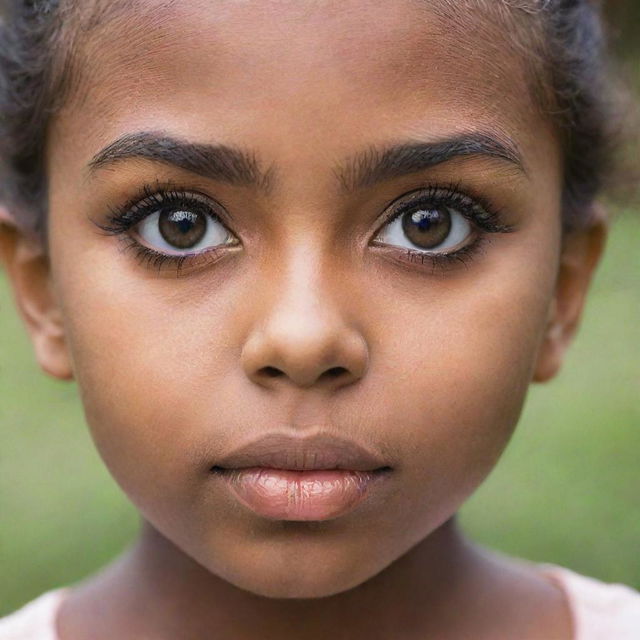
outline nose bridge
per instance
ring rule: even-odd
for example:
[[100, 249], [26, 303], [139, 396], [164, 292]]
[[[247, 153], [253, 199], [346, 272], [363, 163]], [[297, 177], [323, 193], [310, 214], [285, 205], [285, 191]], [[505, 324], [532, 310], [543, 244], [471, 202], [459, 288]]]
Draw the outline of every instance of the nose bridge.
[[367, 347], [363, 337], [350, 321], [348, 309], [344, 307], [345, 292], [339, 290], [343, 282], [322, 256], [327, 252], [316, 242], [314, 246], [298, 244], [280, 252], [276, 262], [264, 272], [259, 313], [248, 336], [242, 352], [243, 365], [246, 373], [253, 381], [263, 386], [290, 384], [302, 387], [317, 385], [339, 387], [359, 379], [364, 373], [368, 360]]

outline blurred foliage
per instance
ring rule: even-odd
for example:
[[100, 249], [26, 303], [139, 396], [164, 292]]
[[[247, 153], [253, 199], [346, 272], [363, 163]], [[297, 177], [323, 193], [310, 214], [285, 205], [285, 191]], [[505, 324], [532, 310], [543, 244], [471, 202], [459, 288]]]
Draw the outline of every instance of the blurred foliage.
[[638, 38], [638, 31], [640, 28], [640, 3], [636, 0], [608, 0], [605, 4], [605, 11], [611, 27], [612, 42], [616, 50], [624, 56], [630, 57], [640, 54], [640, 38]]
[[[640, 364], [638, 349], [640, 342], [640, 216], [632, 215], [620, 217], [588, 304], [584, 324], [561, 377], [549, 385], [533, 388], [521, 424], [498, 467], [463, 510], [462, 521], [473, 538], [509, 553], [537, 561], [557, 563], [604, 580], [621, 581], [640, 588], [640, 469], [638, 462], [640, 451]], [[10, 303], [4, 274], [0, 276], [0, 616], [44, 591], [83, 578], [114, 557], [136, 534], [137, 516], [106, 471], [88, 436], [75, 386], [46, 379], [36, 367], [29, 344]]]

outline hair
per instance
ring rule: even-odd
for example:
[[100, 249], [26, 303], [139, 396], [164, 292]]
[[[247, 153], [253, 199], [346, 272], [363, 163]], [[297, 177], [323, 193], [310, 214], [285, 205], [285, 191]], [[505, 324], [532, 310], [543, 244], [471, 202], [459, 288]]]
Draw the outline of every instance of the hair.
[[[621, 120], [601, 10], [594, 0], [491, 0], [491, 7], [498, 7], [510, 14], [519, 13], [519, 21], [531, 35], [531, 42], [520, 48], [524, 54], [537, 58], [534, 64], [542, 73], [537, 83], [546, 97], [546, 113], [555, 121], [561, 140], [564, 160], [563, 219], [565, 231], [588, 225], [595, 199], [608, 183], [614, 169]], [[80, 36], [105, 13], [105, 6], [98, 0], [82, 3], [72, 0], [4, 0], [6, 17], [0, 29], [0, 199], [12, 212], [18, 226], [46, 241], [47, 206], [47, 183], [45, 155], [47, 135], [52, 116], [64, 105], [74, 80], [74, 55]], [[85, 26], [77, 29], [79, 13], [85, 13]], [[93, 15], [86, 20], [90, 5], [95, 9]], [[440, 4], [455, 6], [448, 0], [439, 0]], [[475, 0], [479, 5], [488, 6], [484, 0]]]

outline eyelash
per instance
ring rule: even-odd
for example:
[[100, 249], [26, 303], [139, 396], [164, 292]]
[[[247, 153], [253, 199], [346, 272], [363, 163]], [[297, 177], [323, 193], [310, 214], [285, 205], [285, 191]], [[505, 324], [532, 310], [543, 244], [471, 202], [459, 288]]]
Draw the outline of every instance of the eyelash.
[[[139, 194], [120, 206], [110, 208], [106, 223], [94, 222], [105, 234], [117, 236], [122, 240], [124, 251], [133, 251], [137, 260], [142, 266], [160, 271], [166, 266], [173, 266], [179, 276], [185, 267], [198, 266], [198, 262], [208, 263], [224, 250], [216, 247], [196, 253], [179, 255], [165, 254], [141, 244], [127, 232], [159, 208], [174, 204], [198, 209], [228, 229], [221, 217], [212, 211], [211, 198], [182, 190], [169, 183], [153, 186], [145, 184]], [[423, 250], [397, 249], [404, 254], [403, 262], [424, 264], [428, 261], [432, 266], [432, 270], [446, 270], [458, 264], [464, 265], [471, 261], [484, 247], [488, 234], [513, 232], [514, 228], [503, 223], [503, 214], [484, 198], [478, 196], [470, 197], [456, 182], [445, 185], [430, 185], [404, 195], [390, 204], [391, 210], [378, 230], [378, 234], [385, 226], [421, 204], [443, 206], [454, 209], [481, 231], [473, 241], [458, 250], [446, 253], [432, 253]], [[412, 194], [420, 194], [412, 199]]]
[[[414, 264], [419, 262], [422, 266], [427, 262], [431, 263], [433, 273], [437, 270], [445, 271], [457, 264], [465, 265], [484, 249], [488, 234], [512, 233], [516, 228], [503, 222], [503, 212], [481, 196], [469, 196], [458, 182], [443, 185], [429, 185], [404, 195], [389, 206], [393, 209], [386, 217], [378, 232], [392, 222], [420, 204], [443, 206], [454, 209], [481, 231], [472, 242], [455, 251], [444, 253], [433, 253], [423, 250], [405, 249], [402, 261]], [[420, 194], [412, 199], [411, 194]]]
[[185, 267], [197, 267], [199, 262], [208, 263], [222, 253], [222, 249], [214, 247], [197, 253], [177, 255], [166, 254], [144, 246], [127, 233], [159, 208], [171, 205], [187, 206], [199, 210], [227, 228], [222, 219], [212, 209], [211, 199], [205, 196], [182, 190], [169, 183], [158, 183], [154, 186], [145, 184], [139, 194], [120, 206], [110, 208], [106, 224], [96, 223], [105, 234], [119, 237], [123, 244], [123, 251], [133, 251], [140, 265], [160, 271], [166, 266], [174, 266], [179, 277]]

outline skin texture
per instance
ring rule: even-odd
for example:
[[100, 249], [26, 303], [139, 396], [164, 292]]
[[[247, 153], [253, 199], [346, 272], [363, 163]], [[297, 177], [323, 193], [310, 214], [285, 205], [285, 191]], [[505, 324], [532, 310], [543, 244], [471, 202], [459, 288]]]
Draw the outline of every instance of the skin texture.
[[[84, 44], [92, 75], [52, 124], [48, 148], [50, 255], [9, 225], [1, 235], [0, 249], [40, 364], [52, 376], [77, 379], [94, 442], [109, 469], [145, 520], [139, 543], [107, 570], [76, 589], [63, 608], [58, 623], [61, 638], [203, 638], [214, 629], [223, 638], [493, 638], [570, 638], [570, 622], [561, 593], [529, 567], [482, 552], [465, 541], [454, 525], [455, 512], [492, 469], [516, 425], [529, 383], [553, 378], [577, 325], [591, 275], [602, 249], [606, 225], [601, 214], [591, 228], [563, 239], [560, 225], [561, 157], [553, 129], [532, 104], [523, 65], [498, 40], [465, 34], [418, 3], [359, 0], [263, 3], [209, 2], [139, 3], [145, 10], [102, 24]], [[242, 508], [208, 469], [216, 457], [252, 437], [273, 430], [343, 433], [380, 451], [393, 474], [354, 511], [326, 523], [265, 520]], [[241, 243], [185, 269], [146, 267], [115, 237], [101, 232], [110, 211], [138, 195], [143, 185], [166, 181], [222, 202], [229, 230]], [[514, 232], [486, 234], [481, 251], [445, 267], [407, 259], [406, 247], [374, 245], [391, 202], [410, 191], [453, 184], [491, 204]], [[128, 160], [90, 172], [87, 165], [100, 150], [125, 133], [154, 130], [204, 145], [218, 143], [251, 149], [271, 178], [270, 190], [228, 185], [148, 160]], [[470, 156], [344, 194], [333, 168], [370, 147], [408, 141], [430, 141], [478, 131], [515, 141], [526, 171], [494, 158]]]

